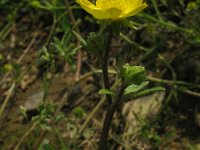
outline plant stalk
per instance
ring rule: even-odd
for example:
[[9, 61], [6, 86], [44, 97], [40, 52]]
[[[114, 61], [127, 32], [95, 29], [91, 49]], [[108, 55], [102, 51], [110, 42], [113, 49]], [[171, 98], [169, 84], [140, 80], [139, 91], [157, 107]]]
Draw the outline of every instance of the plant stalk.
[[[104, 146], [106, 145], [107, 137], [109, 130], [111, 122], [111, 118], [113, 117], [114, 111], [110, 109], [112, 103], [112, 99], [111, 95], [106, 94], [107, 104], [107, 109], [106, 116], [104, 122], [103, 128], [101, 133], [99, 147], [98, 149], [100, 150], [104, 150], [105, 148]], [[112, 29], [110, 28], [108, 28], [108, 36], [106, 45], [103, 57], [102, 68], [103, 80], [104, 84], [104, 88], [110, 90], [110, 86], [108, 72], [109, 55], [111, 47], [112, 35], [113, 37]]]
[[[111, 46], [112, 39], [113, 33], [113, 32], [111, 28], [108, 29], [108, 34], [109, 34], [107, 38], [107, 41], [104, 53], [102, 65], [102, 71], [104, 84], [104, 88], [110, 90], [109, 76], [107, 75], [109, 75], [108, 70], [109, 57]], [[112, 101], [112, 99], [111, 95], [108, 95], [107, 93], [106, 98], [107, 96], [108, 105], [111, 105]]]
[[[122, 88], [123, 86], [120, 89], [119, 96], [118, 94], [116, 101], [112, 102], [112, 98], [111, 95], [106, 94], [107, 102], [107, 110], [105, 119], [103, 124], [103, 128], [101, 133], [99, 145], [98, 150], [106, 150], [107, 144], [107, 139], [111, 125], [114, 114], [117, 108], [120, 103], [122, 96], [123, 96], [124, 88]], [[113, 32], [111, 28], [111, 27], [107, 29], [109, 34], [108, 36], [106, 45], [103, 58], [102, 69], [103, 78], [104, 84], [104, 88], [110, 90], [109, 78], [108, 74], [108, 68], [109, 56]]]
[[123, 93], [124, 95], [124, 90], [126, 86], [122, 83], [119, 93], [115, 101], [109, 106], [108, 107], [106, 115], [104, 122], [104, 123], [101, 135], [99, 146], [98, 150], [106, 150], [107, 148], [107, 138], [109, 133], [109, 129], [110, 129], [113, 117], [115, 112], [120, 105], [122, 101]]

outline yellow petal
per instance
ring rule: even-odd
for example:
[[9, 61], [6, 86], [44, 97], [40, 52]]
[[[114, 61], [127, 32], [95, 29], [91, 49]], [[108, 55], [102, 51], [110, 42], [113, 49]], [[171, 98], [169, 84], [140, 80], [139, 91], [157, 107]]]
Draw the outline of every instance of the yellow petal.
[[96, 6], [102, 9], [103, 10], [104, 10], [112, 8], [116, 8], [120, 9], [121, 8], [121, 4], [125, 1], [123, 0], [97, 0], [96, 2]]
[[144, 3], [140, 5], [133, 9], [129, 12], [127, 12], [124, 14], [123, 14], [120, 16], [121, 18], [128, 17], [135, 15], [141, 11], [148, 6], [146, 3]]
[[107, 0], [96, 0], [96, 6], [100, 8], [101, 8], [103, 4], [107, 2]]
[[100, 19], [115, 19], [119, 18], [120, 14], [121, 14], [121, 10], [117, 8], [109, 8], [111, 9], [103, 10], [98, 10], [96, 9], [92, 11], [94, 12], [91, 13], [95, 18]]
[[83, 9], [94, 16], [95, 18], [100, 19], [118, 19], [135, 15], [136, 14], [145, 8], [148, 5], [145, 3], [143, 3], [143, 0], [96, 0], [96, 6], [91, 2], [88, 0], [76, 0], [76, 2], [80, 4]]
[[89, 13], [92, 14], [92, 13], [95, 9], [99, 10], [98, 9], [94, 4], [87, 0], [77, 0], [76, 2], [80, 4], [83, 9]]

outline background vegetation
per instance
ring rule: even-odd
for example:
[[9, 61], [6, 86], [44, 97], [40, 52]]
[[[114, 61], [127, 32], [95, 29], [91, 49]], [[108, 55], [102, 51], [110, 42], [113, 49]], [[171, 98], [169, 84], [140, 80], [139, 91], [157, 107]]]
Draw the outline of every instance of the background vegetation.
[[[0, 7], [0, 129], [0, 150], [32, 150], [36, 149], [43, 150], [77, 150], [81, 149], [90, 150], [96, 150], [102, 123], [105, 107], [104, 101], [105, 97], [98, 94], [98, 90], [103, 86], [97, 58], [89, 54], [81, 45], [73, 31], [85, 37], [91, 32], [98, 31], [98, 25], [94, 19], [77, 5], [74, 1], [59, 0], [0, 0]], [[109, 149], [155, 149], [166, 150], [170, 149], [185, 150], [200, 150], [200, 114], [199, 110], [200, 84], [200, 1], [179, 0], [175, 1], [169, 0], [147, 0], [149, 6], [144, 12], [130, 18], [131, 22], [131, 28], [125, 30], [113, 40], [110, 65], [116, 64], [115, 57], [122, 56], [130, 64], [146, 66], [148, 79], [152, 83], [148, 86], [164, 86], [166, 90], [162, 103], [155, 115], [148, 112], [143, 116], [135, 114], [137, 122], [137, 131], [134, 125], [130, 126], [132, 120], [127, 116], [139, 106], [119, 109], [113, 120], [112, 129], [109, 136]], [[117, 77], [111, 73], [113, 89], [117, 89]], [[80, 77], [76, 67], [80, 68]], [[76, 62], [81, 62], [81, 67]], [[81, 58], [77, 54], [81, 52]]]

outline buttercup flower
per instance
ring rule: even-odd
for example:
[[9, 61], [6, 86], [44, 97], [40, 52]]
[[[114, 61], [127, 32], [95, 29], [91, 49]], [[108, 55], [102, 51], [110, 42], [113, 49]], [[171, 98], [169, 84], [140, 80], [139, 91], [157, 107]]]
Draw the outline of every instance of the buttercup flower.
[[134, 15], [138, 13], [148, 6], [147, 5], [145, 1], [144, 3], [143, 0], [96, 0], [96, 5], [95, 5], [91, 2], [87, 0], [77, 0], [77, 3], [79, 3], [83, 9], [94, 16], [95, 18], [100, 19], [119, 19], [129, 17]]

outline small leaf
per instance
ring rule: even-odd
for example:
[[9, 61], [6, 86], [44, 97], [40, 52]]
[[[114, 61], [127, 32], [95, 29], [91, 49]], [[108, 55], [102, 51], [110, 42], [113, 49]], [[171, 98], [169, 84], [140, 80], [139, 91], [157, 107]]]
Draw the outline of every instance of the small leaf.
[[119, 36], [121, 31], [122, 21], [116, 20], [118, 21], [113, 21], [111, 24], [112, 29], [117, 37], [118, 36]]
[[129, 101], [133, 99], [136, 99], [137, 98], [146, 96], [156, 92], [163, 91], [165, 91], [165, 88], [161, 87], [152, 87], [154, 88], [147, 89], [140, 92], [135, 93], [131, 94], [126, 97], [125, 96], [125, 101]]
[[187, 4], [187, 8], [186, 8], [189, 12], [189, 10], [193, 10], [198, 9], [198, 4], [195, 2], [190, 2]]
[[10, 64], [6, 64], [5, 63], [4, 68], [6, 72], [10, 72], [14, 69], [12, 65]]
[[131, 93], [137, 92], [138, 91], [145, 87], [149, 82], [148, 81], [144, 81], [146, 82], [143, 82], [139, 85], [137, 85], [133, 84], [129, 86], [125, 89], [125, 94], [124, 92], [125, 95]]
[[141, 66], [130, 66], [129, 64], [125, 64], [123, 67], [123, 75], [126, 81], [129, 85], [135, 83], [133, 84], [139, 85], [146, 80], [146, 75], [145, 68]]
[[85, 46], [87, 46], [87, 43], [84, 38], [80, 36], [77, 32], [73, 31], [73, 32], [80, 42]]
[[94, 32], [91, 32], [87, 38], [86, 43], [87, 41], [87, 46], [84, 47], [88, 50], [88, 51], [94, 55], [94, 54], [98, 56], [98, 57], [102, 57], [103, 54], [106, 46], [108, 35], [107, 33], [102, 34], [98, 34]]
[[84, 110], [82, 107], [75, 107], [73, 110], [73, 112], [76, 116], [81, 117], [82, 117], [85, 111]]
[[0, 60], [1, 62], [4, 58], [2, 54], [0, 52]]
[[101, 91], [100, 89], [98, 93], [101, 94], [114, 95], [116, 94], [111, 91], [107, 89], [101, 89]]
[[102, 34], [110, 24], [112, 22], [110, 20], [106, 19], [101, 19], [103, 20], [98, 20], [97, 22], [100, 26], [100, 33]]
[[41, 1], [36, 0], [32, 0], [34, 1], [31, 1], [31, 6], [35, 7], [36, 8], [41, 8], [42, 6], [40, 2]]
[[129, 28], [134, 30], [138, 30], [139, 26], [138, 23], [136, 23], [130, 20], [126, 19], [124, 19], [123, 22], [122, 22], [124, 27]]
[[55, 150], [52, 146], [48, 144], [44, 144], [41, 149], [42, 150]]

